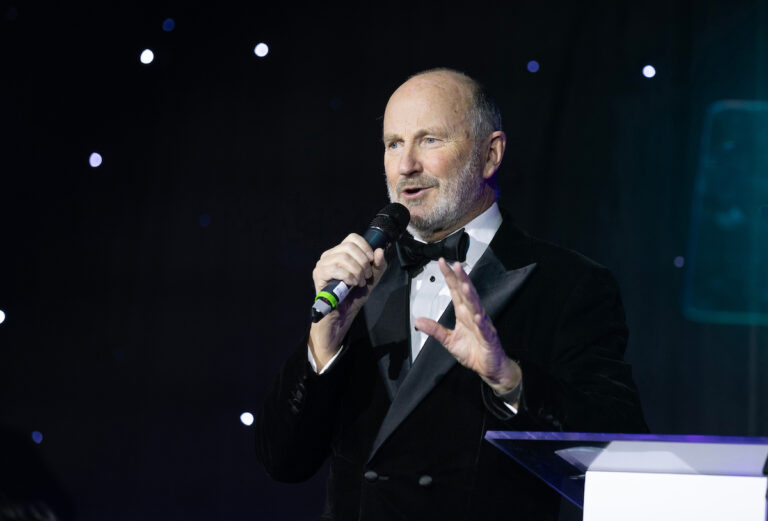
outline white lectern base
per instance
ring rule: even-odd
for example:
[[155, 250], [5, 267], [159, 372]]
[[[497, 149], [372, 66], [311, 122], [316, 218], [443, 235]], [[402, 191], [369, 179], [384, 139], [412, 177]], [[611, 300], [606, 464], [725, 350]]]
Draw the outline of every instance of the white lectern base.
[[692, 474], [668, 474], [586, 471], [583, 521], [697, 521], [766, 521], [768, 517], [766, 510], [766, 492], [768, 488], [768, 477], [698, 475]]

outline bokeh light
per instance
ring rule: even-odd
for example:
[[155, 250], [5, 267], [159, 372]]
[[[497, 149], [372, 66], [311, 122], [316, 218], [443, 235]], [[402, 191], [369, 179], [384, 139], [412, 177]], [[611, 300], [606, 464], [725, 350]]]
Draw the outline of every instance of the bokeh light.
[[43, 436], [41, 432], [37, 431], [33, 431], [31, 435], [32, 439], [34, 443], [39, 444], [43, 441]]
[[172, 18], [168, 18], [163, 21], [162, 27], [163, 31], [169, 32], [174, 30], [175, 26], [175, 22]]
[[685, 264], [685, 260], [683, 256], [678, 256], [674, 258], [673, 262], [674, 266], [678, 268], [682, 268]]
[[141, 53], [140, 58], [141, 63], [145, 64], [149, 64], [153, 62], [154, 58], [154, 54], [152, 50], [148, 49], [146, 49]]
[[4, 311], [2, 310], [0, 310], [0, 324], [1, 324], [5, 321], [6, 317], [6, 315]]
[[536, 60], [532, 60], [527, 63], [527, 70], [532, 73], [536, 73], [540, 69], [540, 65]]
[[652, 78], [656, 75], [656, 71], [654, 67], [651, 65], [648, 65], [644, 66], [642, 71], [644, 76], [647, 78]]
[[95, 168], [99, 167], [102, 163], [103, 159], [101, 155], [97, 152], [93, 152], [89, 157], [89, 163], [91, 167]]
[[268, 54], [269, 50], [268, 44], [261, 42], [254, 47], [254, 54], [259, 57], [264, 57]]
[[202, 227], [206, 227], [210, 225], [211, 223], [211, 217], [207, 214], [201, 214], [199, 217], [199, 223]]
[[254, 421], [254, 417], [252, 413], [248, 412], [244, 412], [240, 415], [240, 419], [243, 424], [247, 426], [251, 426], [252, 425]]

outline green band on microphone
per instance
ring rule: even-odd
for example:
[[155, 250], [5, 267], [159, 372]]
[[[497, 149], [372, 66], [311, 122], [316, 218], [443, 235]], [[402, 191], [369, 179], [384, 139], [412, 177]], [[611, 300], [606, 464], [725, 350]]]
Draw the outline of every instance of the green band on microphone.
[[337, 297], [332, 293], [325, 291], [320, 291], [315, 298], [315, 302], [319, 298], [323, 298], [328, 301], [333, 309], [337, 308], [338, 302]]

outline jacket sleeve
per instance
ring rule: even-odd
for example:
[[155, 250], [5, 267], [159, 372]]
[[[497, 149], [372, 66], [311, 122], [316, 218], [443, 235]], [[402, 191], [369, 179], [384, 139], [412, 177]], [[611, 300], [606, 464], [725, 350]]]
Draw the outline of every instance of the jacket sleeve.
[[631, 373], [631, 367], [623, 360], [628, 334], [617, 282], [609, 271], [601, 267], [591, 267], [573, 286], [558, 315], [552, 338], [551, 353], [547, 360], [520, 361], [523, 372], [523, 389], [518, 416], [514, 417], [498, 406], [499, 399], [491, 392], [483, 391], [484, 401], [499, 419], [533, 424], [544, 430], [595, 432], [647, 432], [637, 391]]
[[257, 417], [255, 433], [257, 457], [272, 478], [284, 482], [299, 482], [310, 478], [317, 472], [329, 454], [339, 400], [340, 384], [343, 356], [327, 371], [320, 375], [316, 374], [308, 362], [306, 337], [290, 356], [270, 388]]

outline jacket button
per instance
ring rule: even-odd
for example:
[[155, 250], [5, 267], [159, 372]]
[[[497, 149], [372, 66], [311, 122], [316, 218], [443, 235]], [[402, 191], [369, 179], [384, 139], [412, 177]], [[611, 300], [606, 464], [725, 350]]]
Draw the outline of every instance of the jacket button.
[[379, 477], [377, 472], [373, 470], [369, 470], [364, 473], [364, 477], [367, 481], [371, 482], [375, 482], [378, 478]]
[[427, 487], [431, 485], [433, 481], [433, 478], [429, 475], [421, 475], [418, 480], [418, 484], [423, 487]]

